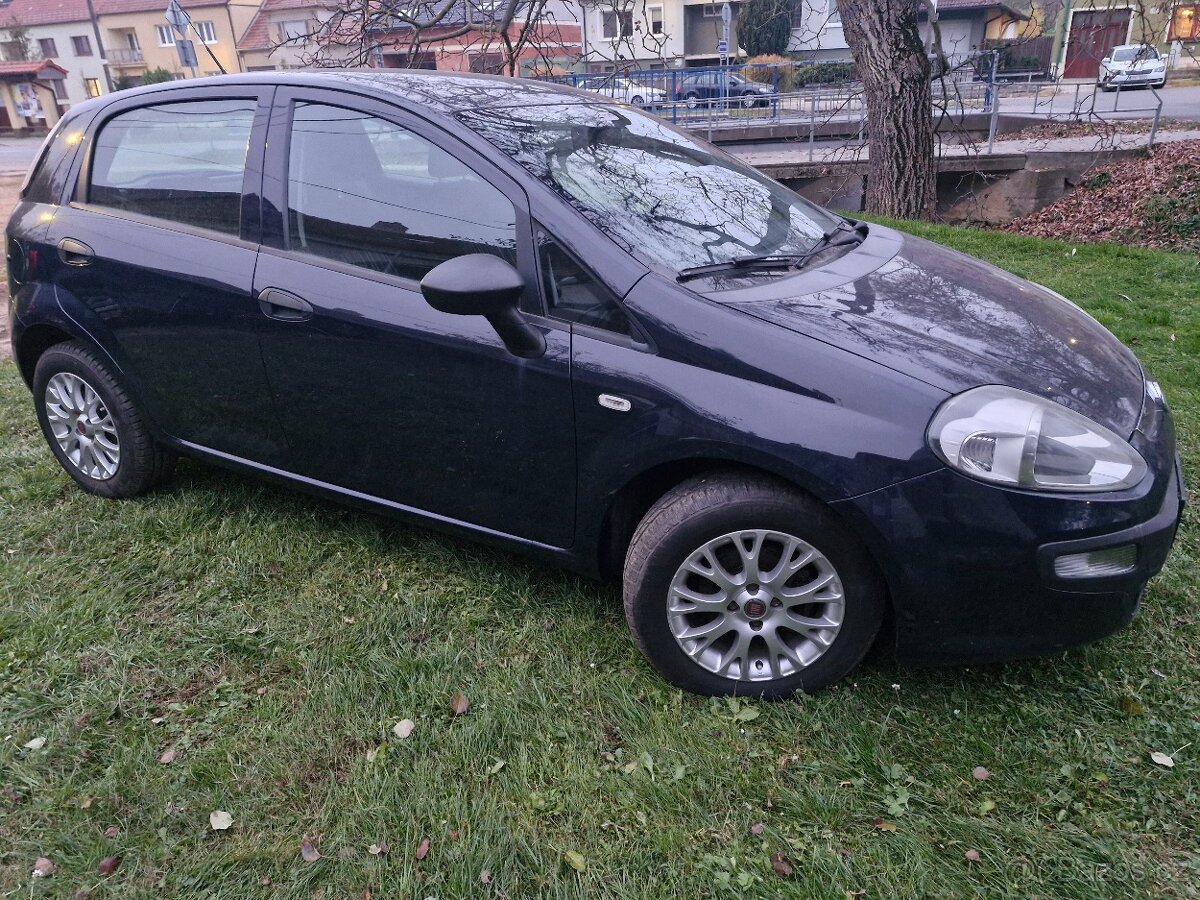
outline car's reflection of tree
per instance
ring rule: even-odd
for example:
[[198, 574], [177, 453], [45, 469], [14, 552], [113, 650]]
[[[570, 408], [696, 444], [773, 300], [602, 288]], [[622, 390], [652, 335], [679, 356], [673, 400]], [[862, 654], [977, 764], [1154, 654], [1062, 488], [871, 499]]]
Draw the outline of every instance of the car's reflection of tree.
[[[682, 268], [748, 254], [805, 251], [825, 229], [796, 210], [801, 201], [761, 175], [725, 161], [649, 116], [620, 108], [585, 104], [556, 104], [530, 108], [465, 110], [456, 114], [460, 121], [502, 149], [571, 202], [629, 252]], [[587, 203], [583, 193], [590, 193], [596, 202]]]

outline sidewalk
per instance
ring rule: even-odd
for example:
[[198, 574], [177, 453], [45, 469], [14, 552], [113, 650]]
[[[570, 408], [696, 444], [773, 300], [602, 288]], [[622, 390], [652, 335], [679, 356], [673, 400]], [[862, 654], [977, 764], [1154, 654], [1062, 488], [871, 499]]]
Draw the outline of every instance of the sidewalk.
[[[1147, 145], [1148, 133], [1058, 138], [1039, 138], [995, 141], [992, 151], [988, 154], [986, 141], [968, 145], [941, 145], [937, 157], [945, 159], [962, 159], [1024, 156], [1040, 153], [1080, 153], [1136, 150]], [[808, 143], [798, 140], [768, 144], [731, 146], [727, 149], [742, 160], [756, 167], [805, 164], [823, 165], [865, 162], [869, 157], [867, 146], [857, 147], [842, 143], [813, 145], [811, 156]], [[1155, 143], [1200, 140], [1200, 128], [1159, 132], [1155, 137]]]

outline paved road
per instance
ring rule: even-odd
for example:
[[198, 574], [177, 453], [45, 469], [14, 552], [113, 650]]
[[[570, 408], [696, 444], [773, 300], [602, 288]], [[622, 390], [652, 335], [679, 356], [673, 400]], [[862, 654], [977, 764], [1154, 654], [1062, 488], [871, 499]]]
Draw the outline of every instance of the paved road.
[[[1094, 86], [1091, 82], [1077, 85], [1058, 85], [1057, 90], [1030, 88], [1033, 94], [1026, 96], [1001, 96], [1000, 113], [1064, 116], [1076, 111], [1086, 114], [1094, 112], [1104, 118], [1151, 118], [1160, 97], [1162, 102], [1162, 117], [1200, 122], [1200, 86], [1168, 87], [1156, 92], [1142, 88], [1109, 92], [1094, 91]], [[1020, 93], [1026, 93], [1022, 85]]]
[[0, 139], [0, 176], [9, 175], [24, 175], [32, 164], [42, 143], [42, 137], [18, 137], [6, 136]]

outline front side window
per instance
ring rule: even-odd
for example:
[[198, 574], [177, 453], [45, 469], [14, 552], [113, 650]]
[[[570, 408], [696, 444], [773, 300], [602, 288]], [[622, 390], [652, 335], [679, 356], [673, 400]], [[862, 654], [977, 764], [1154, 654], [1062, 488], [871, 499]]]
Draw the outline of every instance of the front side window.
[[252, 99], [171, 103], [135, 109], [116, 116], [104, 125], [95, 143], [88, 200], [91, 204], [236, 235], [239, 231], [241, 196], [247, 151], [256, 104]]
[[360, 112], [306, 102], [296, 107], [292, 126], [288, 179], [289, 248], [401, 278], [418, 280], [443, 261], [471, 253], [489, 253], [516, 262], [516, 210], [504, 194], [445, 151], [405, 128]]
[[538, 179], [549, 185], [629, 253], [656, 268], [674, 273], [689, 267], [726, 262], [745, 254], [805, 254], [840, 220], [748, 166], [699, 142], [656, 117], [628, 108], [588, 103], [556, 103], [537, 106], [464, 110], [456, 114], [465, 125], [508, 154]]

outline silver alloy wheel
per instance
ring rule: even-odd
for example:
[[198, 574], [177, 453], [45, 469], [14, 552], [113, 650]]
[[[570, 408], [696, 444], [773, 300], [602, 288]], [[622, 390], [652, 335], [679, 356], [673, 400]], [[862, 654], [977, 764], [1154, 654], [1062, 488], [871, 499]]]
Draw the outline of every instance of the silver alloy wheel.
[[108, 480], [116, 474], [120, 460], [120, 446], [115, 424], [100, 395], [84, 380], [73, 373], [60, 372], [52, 376], [47, 384], [44, 401], [47, 418], [52, 432], [66, 458], [84, 475], [97, 480]]
[[771, 530], [755, 529], [732, 532], [707, 542], [687, 557], [672, 579], [668, 601], [668, 624], [680, 648], [704, 670], [735, 681], [769, 681], [790, 676], [812, 664], [833, 644], [843, 623], [844, 595], [841, 580], [829, 559], [813, 546], [789, 534]]

